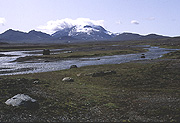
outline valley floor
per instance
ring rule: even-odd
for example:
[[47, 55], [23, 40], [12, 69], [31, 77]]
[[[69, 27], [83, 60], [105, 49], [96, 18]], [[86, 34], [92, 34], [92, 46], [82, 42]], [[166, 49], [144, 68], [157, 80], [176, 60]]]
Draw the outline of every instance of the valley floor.
[[[166, 54], [163, 58], [154, 60], [132, 62], [112, 65], [107, 65], [89, 66], [58, 71], [41, 73], [7, 76], [0, 76], [0, 122], [56, 122], [60, 121], [89, 122], [91, 121], [96, 122], [175, 122], [180, 122], [180, 90], [180, 62], [179, 51], [175, 51], [177, 52]], [[16, 107], [8, 106], [4, 103], [5, 101], [18, 93], [23, 93], [28, 95], [37, 100], [39, 104], [39, 108], [35, 110], [31, 110], [21, 107]], [[70, 77], [74, 79], [74, 82], [64, 82], [61, 80], [65, 77]], [[98, 74], [107, 72], [108, 71], [116, 71], [111, 74]]]

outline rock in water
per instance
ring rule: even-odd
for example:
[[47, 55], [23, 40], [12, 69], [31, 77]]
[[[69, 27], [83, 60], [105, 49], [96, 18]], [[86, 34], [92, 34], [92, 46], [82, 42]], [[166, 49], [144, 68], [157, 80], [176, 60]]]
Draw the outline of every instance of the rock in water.
[[66, 77], [61, 80], [64, 82], [74, 82], [74, 79], [69, 77]]
[[44, 49], [43, 51], [43, 55], [50, 55], [50, 50], [48, 49]]
[[78, 68], [77, 67], [76, 65], [72, 65], [71, 64], [70, 69], [74, 68]]
[[25, 107], [29, 109], [37, 109], [39, 106], [36, 100], [31, 98], [30, 96], [22, 94], [18, 94], [9, 99], [5, 102], [7, 105], [17, 106], [21, 106]]
[[142, 54], [141, 58], [145, 58], [145, 54]]
[[141, 58], [145, 58], [145, 56], [141, 56]]

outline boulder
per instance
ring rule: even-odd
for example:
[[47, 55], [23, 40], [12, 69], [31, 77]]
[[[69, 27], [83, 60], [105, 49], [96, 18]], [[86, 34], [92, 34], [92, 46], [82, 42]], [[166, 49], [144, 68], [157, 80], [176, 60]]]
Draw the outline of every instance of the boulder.
[[81, 73], [77, 74], [77, 76], [79, 77], [83, 74]]
[[70, 69], [74, 68], [78, 68], [77, 67], [76, 65], [72, 65], [71, 64]]
[[74, 79], [69, 77], [66, 77], [61, 80], [64, 82], [74, 82]]
[[27, 95], [23, 94], [18, 94], [14, 96], [6, 101], [5, 104], [15, 106], [20, 106], [30, 109], [36, 109], [40, 106], [39, 105], [36, 100]]
[[142, 54], [141, 58], [145, 58], [144, 54], [143, 56]]
[[50, 50], [48, 49], [44, 49], [43, 51], [43, 55], [50, 55]]

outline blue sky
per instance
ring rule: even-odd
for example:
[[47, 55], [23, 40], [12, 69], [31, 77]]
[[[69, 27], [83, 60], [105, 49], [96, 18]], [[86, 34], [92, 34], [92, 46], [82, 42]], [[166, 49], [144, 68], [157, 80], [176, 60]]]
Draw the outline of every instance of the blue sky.
[[[165, 35], [170, 36], [180, 36], [180, 10], [179, 6], [180, 4], [180, 0], [0, 0], [0, 33], [1, 33], [11, 28], [11, 29], [23, 31], [27, 32], [33, 29], [46, 32], [47, 33], [52, 33], [56, 26], [60, 26], [65, 20], [69, 20], [69, 23], [80, 23], [84, 21], [88, 21], [94, 24], [100, 24], [104, 26], [104, 28], [110, 31], [119, 33], [128, 32], [143, 34], [148, 34], [153, 33]], [[52, 22], [53, 27], [50, 26]], [[76, 21], [80, 19], [82, 21]]]

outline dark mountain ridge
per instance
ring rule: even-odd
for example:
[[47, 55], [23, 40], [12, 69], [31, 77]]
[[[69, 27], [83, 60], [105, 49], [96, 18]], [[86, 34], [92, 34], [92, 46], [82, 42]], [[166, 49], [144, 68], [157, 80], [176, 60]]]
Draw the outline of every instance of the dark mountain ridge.
[[131, 33], [122, 33], [118, 35], [115, 37], [111, 39], [115, 41], [119, 41], [134, 40], [146, 40], [157, 39], [170, 38], [167, 36], [160, 35], [154, 34], [142, 35]]
[[67, 43], [71, 42], [71, 43], [75, 42], [79, 42], [79, 43], [83, 42], [98, 41], [118, 41], [137, 40], [148, 40], [157, 39], [170, 38], [167, 36], [159, 35], [155, 34], [143, 35], [131, 33], [122, 33], [117, 35], [106, 30], [101, 26], [95, 26], [85, 25], [87, 26], [80, 27], [74, 26], [70, 28], [65, 28], [57, 31], [53, 34], [51, 35], [38, 31], [32, 30], [27, 33], [25, 32], [17, 31], [10, 29], [1, 34], [0, 35], [0, 42], [11, 43]]
[[51, 35], [38, 31], [32, 30], [27, 33], [25, 32], [17, 31], [10, 29], [4, 32], [5, 33], [0, 34], [0, 40], [8, 42], [8, 41], [15, 42], [23, 42], [21, 41], [30, 42], [34, 42], [39, 41], [48, 40], [52, 39]]

